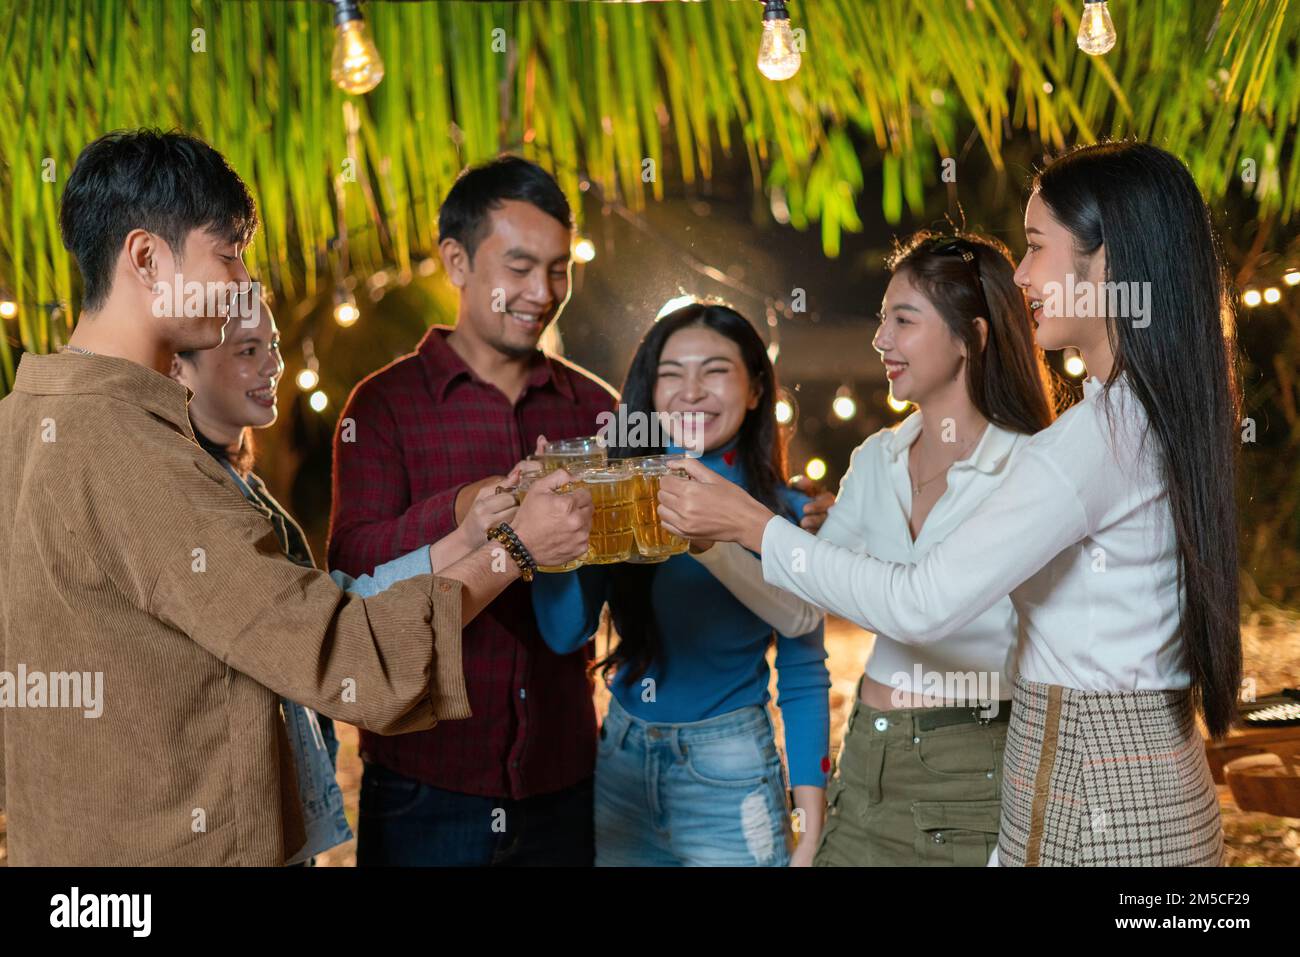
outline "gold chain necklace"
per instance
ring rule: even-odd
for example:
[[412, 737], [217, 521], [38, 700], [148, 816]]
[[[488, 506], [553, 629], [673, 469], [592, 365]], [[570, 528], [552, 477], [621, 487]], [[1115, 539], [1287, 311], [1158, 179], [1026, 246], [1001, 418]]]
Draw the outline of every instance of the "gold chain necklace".
[[919, 482], [913, 477], [910, 459], [908, 465], [908, 472], [911, 482], [913, 495], [919, 495], [922, 488], [941, 476], [946, 474], [953, 464], [962, 459], [966, 450], [983, 435], [987, 424], [976, 437], [967, 441], [954, 458], [949, 464], [929, 478]]

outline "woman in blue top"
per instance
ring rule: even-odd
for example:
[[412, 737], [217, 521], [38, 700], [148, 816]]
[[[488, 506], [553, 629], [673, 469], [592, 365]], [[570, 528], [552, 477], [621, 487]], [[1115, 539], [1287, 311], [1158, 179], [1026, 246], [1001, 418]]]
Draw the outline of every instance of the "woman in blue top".
[[[597, 866], [809, 864], [822, 826], [828, 745], [828, 679], [820, 609], [764, 584], [758, 557], [735, 544], [692, 543], [691, 551], [657, 564], [591, 565], [570, 573], [537, 576], [532, 592], [542, 638], [558, 653], [577, 652], [597, 630], [602, 606], [608, 601], [619, 642], [597, 667], [611, 685], [612, 699], [600, 732], [595, 784]], [[681, 452], [685, 444], [703, 452], [702, 461], [790, 518], [801, 514], [807, 497], [785, 486], [784, 452], [775, 420], [776, 380], [762, 341], [747, 319], [722, 304], [692, 303], [662, 318], [645, 337], [633, 359], [622, 392], [629, 423], [666, 415], [675, 423], [668, 452]], [[784, 774], [768, 712], [768, 649], [773, 642], [799, 843], [793, 856]], [[626, 437], [613, 444], [612, 457], [654, 454], [666, 449], [635, 447]], [[699, 426], [697, 443], [682, 431], [683, 418]]]

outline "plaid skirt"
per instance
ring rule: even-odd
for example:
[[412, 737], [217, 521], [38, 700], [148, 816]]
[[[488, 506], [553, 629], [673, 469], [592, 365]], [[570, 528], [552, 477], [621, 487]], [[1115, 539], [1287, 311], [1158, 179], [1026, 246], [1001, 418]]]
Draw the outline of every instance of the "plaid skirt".
[[997, 856], [1001, 866], [1219, 866], [1223, 859], [1223, 832], [1218, 799], [1195, 720], [1189, 691], [1086, 692], [1017, 678], [1005, 752], [1004, 785]]

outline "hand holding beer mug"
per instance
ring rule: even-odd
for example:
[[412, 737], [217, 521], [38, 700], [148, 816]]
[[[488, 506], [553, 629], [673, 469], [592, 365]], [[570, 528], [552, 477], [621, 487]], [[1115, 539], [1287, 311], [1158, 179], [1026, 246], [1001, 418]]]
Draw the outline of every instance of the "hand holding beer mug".
[[562, 468], [540, 476], [536, 471], [525, 473], [520, 486], [514, 493], [521, 501], [513, 528], [538, 565], [538, 571], [561, 571], [578, 566], [587, 552], [592, 525], [593, 508], [591, 495]]
[[669, 456], [644, 456], [624, 460], [619, 464], [632, 475], [634, 510], [634, 551], [629, 561], [636, 563], [656, 563], [686, 551], [689, 544], [685, 539], [671, 533], [663, 526], [658, 513], [658, 495], [661, 477], [671, 474], [688, 479], [690, 474], [680, 469], [669, 469]]
[[672, 533], [691, 540], [728, 541], [737, 542], [755, 552], [761, 551], [763, 531], [773, 514], [766, 506], [752, 498], [745, 490], [712, 471], [695, 459], [678, 458], [668, 461], [669, 467], [682, 469], [689, 474], [690, 481], [671, 474], [660, 477], [659, 516], [666, 529]]
[[475, 548], [487, 540], [486, 530], [502, 522], [514, 524], [518, 508], [518, 501], [508, 488], [485, 486], [478, 491], [461, 525], [467, 541]]
[[590, 494], [593, 504], [593, 512], [589, 550], [584, 560], [586, 564], [610, 564], [628, 560], [633, 552], [634, 530], [633, 475], [625, 469], [617, 467], [588, 469], [580, 474], [579, 479]]

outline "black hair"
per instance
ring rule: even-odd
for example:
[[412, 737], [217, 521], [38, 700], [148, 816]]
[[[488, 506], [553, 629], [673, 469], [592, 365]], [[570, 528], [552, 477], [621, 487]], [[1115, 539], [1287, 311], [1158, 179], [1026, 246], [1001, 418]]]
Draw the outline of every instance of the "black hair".
[[[630, 364], [620, 396], [630, 418], [638, 412], [648, 420], [655, 415], [654, 396], [661, 354], [668, 339], [683, 328], [700, 327], [709, 329], [736, 343], [752, 384], [759, 389], [758, 404], [746, 414], [737, 435], [737, 459], [749, 494], [775, 512], [798, 522], [798, 518], [777, 495], [787, 480], [785, 445], [774, 415], [779, 383], [761, 337], [748, 319], [727, 305], [715, 302], [697, 302], [686, 305], [659, 319], [642, 340]], [[628, 666], [621, 680], [628, 684], [644, 675], [657, 658], [661, 647], [651, 596], [657, 564], [624, 563], [611, 566], [610, 614], [618, 623], [619, 642], [595, 667], [606, 677], [625, 662]], [[612, 445], [609, 452], [611, 459], [664, 453], [664, 447], [631, 448]]]
[[1050, 162], [1032, 184], [1054, 218], [1071, 232], [1077, 258], [1083, 260], [1105, 245], [1105, 281], [1117, 283], [1143, 282], [1150, 291], [1149, 315], [1143, 327], [1109, 316], [1106, 329], [1115, 360], [1106, 387], [1124, 373], [1148, 420], [1146, 434], [1156, 437], [1177, 543], [1180, 585], [1184, 598], [1180, 622], [1181, 640], [1197, 703], [1213, 738], [1225, 735], [1234, 720], [1242, 666], [1239, 616], [1237, 520], [1234, 495], [1240, 416], [1233, 313], [1226, 275], [1205, 202], [1190, 172], [1179, 158], [1151, 144], [1123, 140], [1079, 147]]
[[[1029, 310], [1022, 290], [1014, 283], [1015, 266], [1008, 248], [995, 238], [964, 232], [948, 234], [919, 231], [897, 246], [886, 264], [892, 273], [904, 273], [933, 305], [954, 337], [967, 347], [966, 382], [969, 399], [984, 418], [1002, 428], [1024, 434], [1033, 434], [1053, 423], [1056, 404], [1054, 385], [1041, 349], [1035, 343]], [[989, 329], [983, 346], [974, 318], [984, 317]]]
[[117, 259], [126, 236], [134, 229], [145, 229], [161, 237], [179, 260], [187, 235], [194, 229], [203, 228], [236, 245], [247, 245], [257, 228], [257, 210], [247, 187], [220, 153], [201, 140], [181, 132], [150, 129], [110, 132], [83, 148], [62, 194], [60, 219], [63, 242], [76, 259], [83, 278], [83, 309], [92, 311], [102, 306], [109, 294]]
[[485, 163], [466, 168], [458, 177], [442, 203], [439, 214], [439, 242], [449, 239], [457, 240], [466, 250], [471, 266], [477, 248], [486, 236], [490, 227], [489, 213], [508, 200], [527, 202], [555, 219], [568, 229], [573, 229], [572, 212], [567, 198], [551, 174], [533, 162], [513, 155], [503, 155]]

